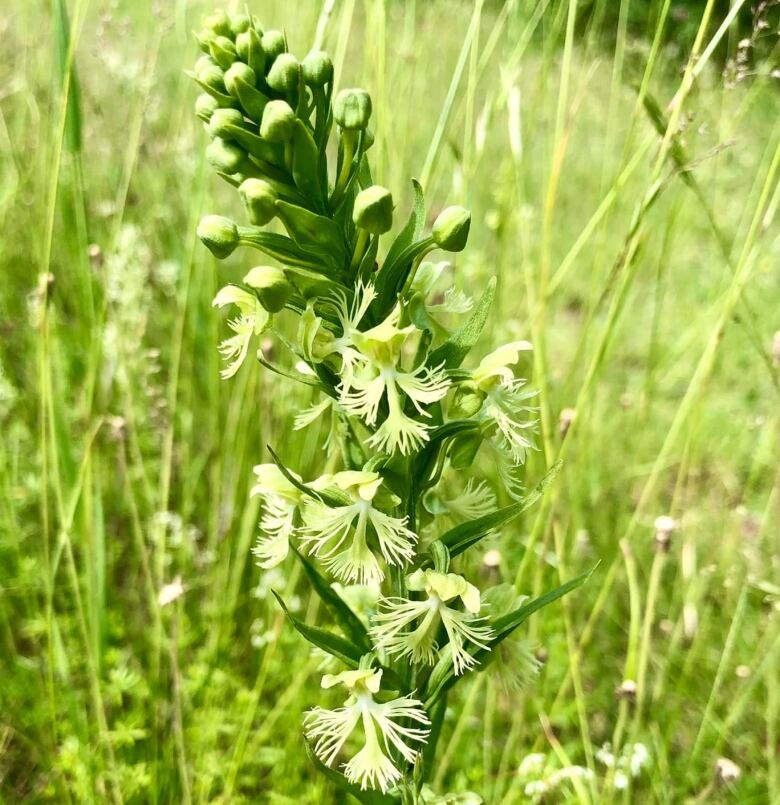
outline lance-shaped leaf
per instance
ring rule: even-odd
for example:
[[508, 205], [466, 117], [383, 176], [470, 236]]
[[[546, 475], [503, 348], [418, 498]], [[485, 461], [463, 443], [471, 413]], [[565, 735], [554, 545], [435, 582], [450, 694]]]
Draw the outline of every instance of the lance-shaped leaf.
[[373, 648], [366, 629], [362, 622], [342, 598], [338, 594], [310, 561], [297, 550], [292, 548], [300, 562], [309, 581], [345, 635], [364, 653], [371, 652]]
[[256, 227], [239, 227], [238, 230], [242, 244], [255, 248], [277, 259], [285, 265], [320, 271], [326, 270], [333, 273], [328, 261], [318, 252], [301, 248], [292, 239], [279, 234], [266, 232]]
[[363, 653], [358, 646], [339, 636], [325, 630], [309, 625], [292, 615], [281, 597], [276, 591], [272, 590], [275, 597], [293, 626], [308, 642], [335, 657], [351, 668], [357, 668]]
[[400, 799], [377, 791], [361, 789], [357, 784], [350, 783], [343, 774], [323, 763], [316, 755], [309, 741], [304, 737], [306, 752], [310, 760], [318, 770], [335, 784], [338, 788], [347, 793], [363, 805], [400, 805]]
[[[496, 648], [533, 614], [585, 583], [596, 570], [598, 564], [591, 569], [507, 614], [499, 618], [491, 624], [496, 636], [487, 644], [489, 650], [476, 648], [470, 652], [474, 658], [484, 664], [490, 657], [490, 651]], [[428, 711], [441, 696], [449, 690], [459, 678], [455, 676], [448, 644], [443, 651], [427, 682], [426, 689], [425, 707]]]
[[321, 182], [320, 161], [320, 152], [312, 136], [304, 124], [300, 123], [296, 128], [293, 137], [293, 147], [292, 174], [297, 187], [308, 197], [312, 200], [319, 209], [324, 209], [324, 194]]
[[427, 362], [429, 366], [434, 367], [443, 365], [448, 369], [453, 369], [458, 367], [472, 348], [476, 343], [486, 323], [496, 290], [496, 277], [491, 277], [481, 299], [468, 321], [443, 344], [431, 353]]
[[448, 548], [451, 557], [455, 557], [474, 545], [493, 531], [509, 522], [536, 503], [561, 469], [563, 462], [559, 460], [552, 466], [541, 480], [523, 500], [509, 505], [471, 521], [459, 524], [438, 538]]
[[420, 239], [423, 230], [425, 219], [424, 197], [423, 188], [417, 180], [412, 180], [415, 196], [412, 211], [408, 220], [404, 227], [398, 235], [389, 249], [382, 270], [391, 271], [404, 251], [415, 241]]
[[336, 224], [330, 219], [293, 204], [288, 203], [282, 200], [277, 200], [274, 205], [290, 235], [302, 249], [322, 249], [324, 254], [328, 255], [329, 264], [337, 270], [343, 267], [346, 255], [343, 237]]
[[376, 282], [377, 298], [372, 306], [372, 311], [376, 320], [381, 320], [394, 305], [416, 257], [433, 247], [433, 239], [422, 237], [425, 220], [424, 195], [422, 187], [417, 180], [413, 180], [415, 198], [412, 211], [406, 224], [392, 244], [377, 276]]

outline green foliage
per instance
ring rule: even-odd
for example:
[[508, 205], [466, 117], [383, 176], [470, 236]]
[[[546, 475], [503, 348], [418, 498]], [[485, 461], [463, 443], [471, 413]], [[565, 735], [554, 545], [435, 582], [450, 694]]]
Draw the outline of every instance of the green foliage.
[[[556, 480], [535, 506], [454, 560], [481, 585], [514, 582], [530, 601], [603, 561], [589, 583], [524, 624], [494, 651], [494, 662], [448, 694], [441, 721], [431, 788], [435, 793], [480, 791], [488, 802], [527, 802], [525, 786], [540, 779], [517, 772], [530, 753], [542, 753], [542, 779], [574, 766], [594, 769], [593, 781], [564, 779], [548, 796], [562, 801], [774, 802], [780, 796], [776, 744], [779, 585], [774, 559], [777, 528], [776, 187], [770, 171], [777, 144], [774, 28], [756, 32], [745, 5], [709, 57], [701, 58], [725, 17], [716, 1], [687, 93], [677, 94], [700, 20], [700, 5], [681, 23], [674, 3], [336, 3], [317, 44], [331, 53], [343, 79], [372, 88], [373, 181], [393, 189], [394, 226], [381, 250], [374, 243], [360, 265], [368, 277], [415, 205], [408, 178], [425, 172], [426, 203], [413, 241], [428, 229], [446, 203], [462, 204], [474, 212], [469, 247], [453, 261], [456, 285], [476, 300], [499, 275], [489, 319], [475, 347], [477, 353], [507, 339], [530, 338], [537, 349], [522, 358], [521, 371], [540, 390], [541, 450], [532, 454], [519, 480], [531, 494], [561, 452], [565, 460]], [[0, 47], [0, 800], [12, 802], [340, 802], [347, 795], [303, 757], [300, 712], [322, 701], [320, 658], [287, 622], [269, 588], [279, 590], [294, 617], [321, 628], [333, 622], [292, 555], [283, 572], [259, 573], [249, 551], [257, 535], [258, 500], [248, 495], [266, 443], [310, 479], [333, 468], [317, 444], [331, 429], [327, 411], [312, 431], [294, 431], [294, 420], [325, 387], [277, 345], [257, 339], [259, 367], [253, 353], [231, 383], [219, 381], [223, 329], [209, 304], [220, 286], [237, 282], [259, 261], [250, 247], [217, 264], [193, 237], [193, 226], [212, 209], [239, 220], [239, 196], [201, 163], [205, 135], [193, 110], [191, 30], [200, 28], [201, 5], [10, 2]], [[463, 461], [460, 472], [443, 474], [417, 525], [429, 537], [457, 527], [468, 499], [460, 474], [484, 476], [495, 491], [499, 469], [483, 446], [469, 456], [468, 421], [435, 426], [424, 478], [435, 478], [441, 440]], [[315, 37], [321, 5], [269, 1], [255, 10], [268, 26], [289, 30], [289, 49], [303, 55]], [[321, 281], [322, 257], [302, 250], [277, 222], [267, 236], [284, 257], [304, 263], [298, 278], [297, 302], [316, 281], [323, 295], [337, 276]], [[641, 741], [651, 755], [625, 794], [596, 755], [607, 741], [614, 756]], [[229, 133], [267, 169], [283, 147], [259, 149], [259, 128]], [[245, 29], [236, 53], [264, 76], [266, 55]], [[202, 120], [219, 108], [238, 110], [224, 82], [198, 108]], [[653, 519], [670, 513], [676, 522], [666, 552], [655, 551]], [[68, 149], [76, 82], [81, 151]], [[614, 20], [621, 10], [650, 16], [623, 34]], [[406, 474], [392, 461], [383, 470], [403, 490]], [[664, 156], [657, 122], [671, 127], [670, 148]], [[286, 48], [283, 33], [268, 37], [269, 54]], [[428, 318], [456, 327], [474, 314]], [[639, 203], [660, 180], [663, 188], [647, 210]], [[567, 12], [577, 10], [569, 49], [566, 50]], [[655, 99], [663, 118], [651, 121], [645, 100]], [[508, 676], [525, 678], [524, 687], [504, 686]]]

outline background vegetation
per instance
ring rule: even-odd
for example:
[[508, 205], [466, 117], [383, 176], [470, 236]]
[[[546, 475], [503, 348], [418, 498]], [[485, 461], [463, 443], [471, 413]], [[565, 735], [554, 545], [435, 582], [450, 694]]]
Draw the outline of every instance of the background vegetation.
[[[249, 3], [268, 26], [286, 27], [293, 52], [303, 56], [319, 28], [343, 86], [365, 85], [376, 99], [375, 179], [393, 189], [403, 221], [416, 175], [434, 204], [463, 202], [475, 213], [470, 246], [454, 267], [461, 287], [471, 293], [497, 272], [501, 288], [485, 348], [512, 338], [530, 338], [537, 348], [524, 369], [540, 392], [540, 449], [526, 465], [529, 486], [560, 456], [565, 466], [540, 506], [492, 540], [490, 561], [473, 572], [511, 581], [533, 596], [602, 560], [590, 583], [531, 621], [525, 636], [545, 666], [520, 692], [507, 692], [491, 674], [478, 674], [450, 709], [435, 783], [439, 791], [473, 789], [489, 803], [527, 802], [517, 766], [532, 751], [546, 753], [550, 767], [585, 766], [594, 778], [551, 793], [550, 801], [780, 802], [780, 374], [778, 178], [780, 167], [776, 8], [712, 2], [367, 0]], [[318, 660], [282, 621], [271, 587], [313, 618], [315, 603], [293, 566], [263, 575], [250, 560], [259, 508], [248, 496], [252, 465], [267, 460], [267, 443], [314, 475], [326, 459], [291, 422], [308, 399], [256, 365], [246, 365], [232, 383], [220, 382], [217, 346], [223, 326], [209, 304], [218, 287], [250, 265], [242, 252], [219, 267], [193, 235], [199, 216], [234, 204], [203, 164], [205, 138], [192, 112], [195, 90], [183, 72], [196, 58], [190, 31], [209, 7], [187, 2], [147, 4], [118, 0], [31, 2], [8, 0], [0, 13], [0, 639], [0, 798], [10, 802], [337, 802], [303, 756], [299, 713], [316, 702]], [[597, 751], [641, 741], [651, 758], [627, 792], [616, 791]], [[655, 521], [662, 514], [675, 520], [667, 551], [659, 549]]]

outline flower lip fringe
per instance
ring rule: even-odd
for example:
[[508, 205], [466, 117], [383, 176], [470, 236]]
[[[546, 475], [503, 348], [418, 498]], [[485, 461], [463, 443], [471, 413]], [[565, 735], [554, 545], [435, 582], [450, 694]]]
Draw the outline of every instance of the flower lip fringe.
[[[205, 155], [220, 177], [238, 190], [246, 213], [246, 224], [212, 213], [199, 223], [197, 235], [217, 259], [227, 259], [241, 246], [264, 257], [217, 293], [213, 306], [229, 309], [229, 335], [218, 347], [226, 363], [221, 376], [231, 379], [254, 353], [265, 368], [311, 389], [315, 399], [295, 419], [296, 430], [324, 421], [330, 472], [310, 479], [278, 460], [256, 466], [252, 494], [260, 497], [263, 508], [254, 554], [261, 569], [299, 560], [340, 635], [290, 620], [329, 660], [336, 672], [322, 676], [322, 689], [344, 687], [348, 696], [336, 710], [315, 706], [304, 718], [304, 732], [318, 762], [345, 791], [376, 789], [400, 802], [417, 802], [435, 761], [437, 731], [432, 732], [432, 711], [468, 672], [513, 653], [494, 651], [525, 619], [524, 601], [511, 591], [483, 613], [483, 593], [464, 576], [469, 566], [461, 555], [520, 512], [520, 503], [497, 509], [495, 491], [475, 474], [481, 452], [493, 461], [506, 494], [522, 501], [522, 464], [534, 446], [533, 393], [514, 372], [531, 344], [519, 340], [498, 348], [469, 369], [462, 366], [484, 326], [495, 291], [493, 280], [476, 303], [453, 285], [451, 264], [425, 260], [432, 251], [461, 252], [467, 244], [472, 217], [462, 206], [446, 207], [426, 234], [423, 189], [415, 182], [416, 203], [406, 226], [396, 227], [393, 194], [372, 181], [369, 157], [373, 141], [371, 96], [361, 88], [334, 91], [333, 63], [327, 53], [313, 50], [300, 61], [287, 51], [286, 37], [252, 16], [219, 11], [205, 18], [197, 39], [202, 52], [191, 74], [201, 91], [194, 108], [210, 140]], [[257, 347], [269, 337], [289, 352], [287, 365], [271, 363]], [[585, 579], [584, 575], [545, 597], [551, 601]], [[364, 612], [354, 603], [362, 597], [374, 603]]]

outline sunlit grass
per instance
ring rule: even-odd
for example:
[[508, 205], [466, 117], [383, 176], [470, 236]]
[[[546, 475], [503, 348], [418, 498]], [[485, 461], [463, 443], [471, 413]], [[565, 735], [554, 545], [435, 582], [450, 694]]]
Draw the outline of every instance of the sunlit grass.
[[[545, 752], [552, 766], [581, 765], [594, 774], [559, 789], [570, 801], [777, 801], [780, 797], [777, 745], [780, 708], [780, 573], [777, 565], [780, 500], [777, 331], [780, 130], [775, 85], [761, 74], [728, 88], [721, 74], [722, 49], [735, 49], [735, 34], [713, 8], [685, 49], [665, 43], [671, 4], [658, 1], [647, 37], [628, 29], [623, 2], [616, 36], [606, 36], [598, 21], [608, 4], [596, 2], [586, 25], [577, 2], [344, 2], [334, 3], [321, 29], [343, 83], [370, 88], [386, 135], [376, 143], [377, 176], [407, 210], [412, 176], [424, 178], [433, 213], [445, 198], [467, 204], [475, 214], [470, 249], [455, 267], [463, 288], [472, 293], [494, 272], [501, 285], [487, 342], [529, 337], [537, 347], [526, 369], [540, 393], [541, 447], [526, 466], [529, 487], [561, 456], [565, 466], [540, 505], [494, 541], [521, 592], [533, 595], [601, 561], [590, 583], [531, 622], [525, 636], [546, 660], [538, 681], [509, 695], [489, 676], [475, 676], [444, 728], [440, 790], [478, 790], [490, 804], [526, 801], [517, 768], [530, 752]], [[328, 462], [291, 423], [306, 394], [247, 365], [230, 385], [219, 382], [219, 323], [209, 304], [220, 283], [247, 267], [237, 258], [220, 268], [194, 239], [195, 224], [216, 194], [225, 209], [229, 198], [202, 168], [203, 137], [191, 109], [195, 94], [181, 71], [191, 63], [200, 5], [163, 6], [153, 15], [138, 5], [77, 2], [68, 5], [69, 20], [17, 2], [3, 11], [0, 75], [1, 366], [0, 513], [0, 790], [8, 801], [337, 801], [303, 759], [298, 713], [313, 704], [317, 661], [286, 627], [269, 591], [274, 586], [312, 618], [317, 605], [293, 570], [263, 576], [250, 559], [259, 511], [247, 495], [252, 465], [266, 459], [266, 443], [317, 471]], [[650, 763], [623, 793], [597, 756], [603, 744], [646, 744]], [[299, 53], [317, 30], [320, 6], [302, 3], [289, 46]], [[252, 6], [270, 24], [289, 21], [288, 3]], [[725, 756], [743, 772], [729, 785], [717, 781], [716, 762]], [[667, 551], [658, 549], [656, 520], [662, 514], [675, 520]], [[185, 592], [163, 608], [157, 596], [179, 576]], [[658, 129], [646, 111], [643, 96], [663, 110]], [[503, 566], [473, 569], [494, 578]]]

